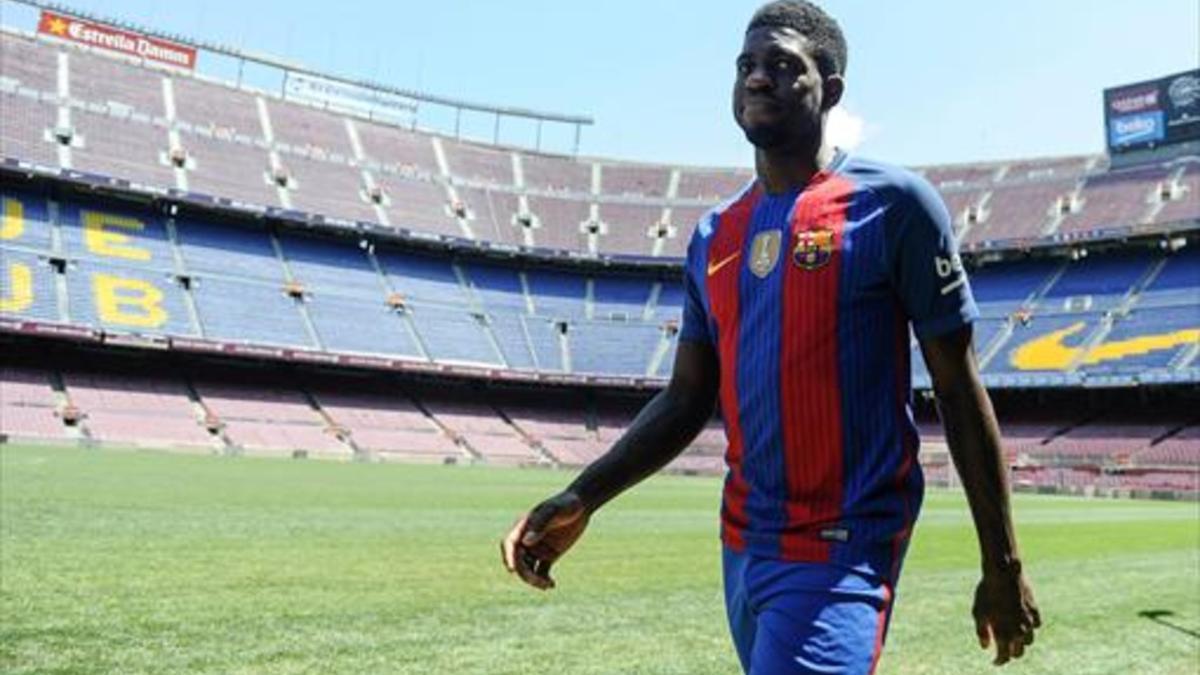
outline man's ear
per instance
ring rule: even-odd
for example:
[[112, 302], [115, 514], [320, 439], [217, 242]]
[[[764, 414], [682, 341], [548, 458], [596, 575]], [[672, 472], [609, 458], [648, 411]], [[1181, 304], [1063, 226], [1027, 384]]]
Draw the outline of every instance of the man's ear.
[[822, 112], [828, 112], [840, 102], [845, 89], [845, 81], [842, 75], [837, 74], [833, 74], [823, 78], [822, 89]]

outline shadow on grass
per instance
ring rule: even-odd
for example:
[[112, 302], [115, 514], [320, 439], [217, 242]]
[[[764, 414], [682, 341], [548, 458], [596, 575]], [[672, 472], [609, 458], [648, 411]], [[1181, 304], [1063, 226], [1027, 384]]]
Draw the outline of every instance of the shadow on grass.
[[1174, 617], [1175, 613], [1170, 610], [1156, 609], [1158, 610], [1144, 610], [1139, 612], [1138, 616], [1149, 620], [1195, 638], [1200, 639], [1200, 632], [1186, 628], [1170, 621], [1168, 617]]

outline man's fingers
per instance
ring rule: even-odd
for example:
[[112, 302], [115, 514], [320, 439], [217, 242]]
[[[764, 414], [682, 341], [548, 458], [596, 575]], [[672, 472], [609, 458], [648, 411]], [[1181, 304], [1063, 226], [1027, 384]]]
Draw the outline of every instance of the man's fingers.
[[1010, 641], [1010, 651], [1012, 658], [1016, 659], [1023, 657], [1025, 644], [1023, 638], [1018, 638]]
[[502, 540], [499, 545], [499, 550], [503, 564], [508, 572], [512, 574], [513, 570], [509, 563], [509, 559], [506, 547], [506, 540]]
[[1010, 642], [998, 637], [995, 641], [996, 647], [996, 657], [992, 664], [999, 666], [1003, 665], [1010, 660], [1010, 655], [1009, 650]]
[[981, 648], [983, 649], [987, 649], [989, 645], [990, 632], [986, 620], [982, 618], [976, 617], [975, 620], [977, 637]]
[[522, 550], [516, 558], [515, 567], [515, 571], [520, 578], [528, 584], [536, 588], [543, 590], [549, 587], [547, 580], [536, 573], [535, 567], [539, 561], [527, 551]]
[[538, 578], [544, 581], [546, 585], [545, 588], [554, 588], [556, 585], [554, 581], [550, 576], [550, 569], [553, 563], [549, 561], [541, 559], [537, 559], [534, 567], [534, 571]]
[[1041, 622], [1040, 613], [1038, 609], [1035, 607], [1030, 609], [1030, 613], [1033, 621], [1033, 628], [1040, 628], [1042, 624]]
[[516, 571], [517, 547], [518, 543], [527, 524], [528, 516], [522, 516], [513, 526], [501, 544], [502, 555], [504, 562], [506, 568], [510, 573]]

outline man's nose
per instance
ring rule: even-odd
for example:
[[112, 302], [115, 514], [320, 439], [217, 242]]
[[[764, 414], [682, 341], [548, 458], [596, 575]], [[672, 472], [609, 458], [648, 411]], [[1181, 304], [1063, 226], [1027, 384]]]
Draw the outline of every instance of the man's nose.
[[747, 75], [744, 81], [744, 87], [749, 91], [760, 91], [772, 89], [773, 84], [765, 69], [760, 66], [752, 69]]

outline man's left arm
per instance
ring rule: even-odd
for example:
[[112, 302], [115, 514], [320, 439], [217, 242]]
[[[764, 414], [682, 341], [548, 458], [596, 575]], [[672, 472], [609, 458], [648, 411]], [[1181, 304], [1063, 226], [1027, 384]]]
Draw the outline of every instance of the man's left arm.
[[951, 332], [919, 340], [932, 381], [950, 452], [966, 494], [978, 536], [983, 577], [977, 588], [972, 611], [981, 647], [986, 649], [994, 639], [996, 647], [996, 666], [1021, 656], [1034, 639], [1034, 629], [1040, 627], [1040, 617], [1032, 592], [1024, 578], [1012, 518], [1007, 477], [1007, 468], [1002, 449], [998, 424], [988, 395], [982, 384], [971, 339], [971, 325], [967, 325]]

